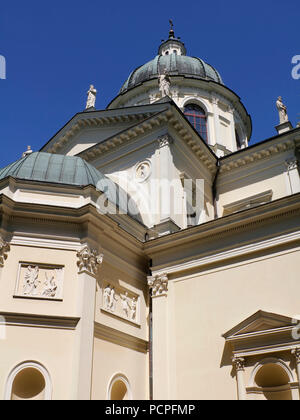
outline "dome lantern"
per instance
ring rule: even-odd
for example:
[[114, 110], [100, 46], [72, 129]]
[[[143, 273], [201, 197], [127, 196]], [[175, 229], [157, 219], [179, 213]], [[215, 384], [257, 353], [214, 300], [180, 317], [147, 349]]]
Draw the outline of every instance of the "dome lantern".
[[172, 20], [170, 20], [170, 25], [171, 25], [169, 33], [169, 37], [166, 41], [162, 39], [162, 42], [160, 46], [158, 51], [158, 55], [163, 55], [161, 56], [172, 54], [182, 55], [186, 56], [186, 49], [183, 42], [180, 39], [180, 37], [175, 37]]

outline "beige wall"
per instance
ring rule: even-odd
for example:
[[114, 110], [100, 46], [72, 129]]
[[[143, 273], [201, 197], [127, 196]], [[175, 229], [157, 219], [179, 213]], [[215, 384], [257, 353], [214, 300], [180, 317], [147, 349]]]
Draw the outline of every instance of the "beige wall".
[[[169, 281], [168, 307], [169, 319], [169, 329], [175, 334], [170, 336], [169, 349], [171, 353], [170, 358], [174, 363], [170, 372], [170, 395], [172, 399], [236, 399], [236, 380], [231, 374], [232, 367], [230, 360], [230, 354], [225, 351], [225, 341], [221, 335], [260, 309], [270, 312], [292, 316], [299, 313], [299, 298], [300, 288], [297, 274], [300, 268], [300, 249], [298, 249], [251, 259], [240, 263], [229, 264], [225, 267], [203, 271], [197, 275], [175, 278]], [[157, 351], [158, 344], [154, 345]]]

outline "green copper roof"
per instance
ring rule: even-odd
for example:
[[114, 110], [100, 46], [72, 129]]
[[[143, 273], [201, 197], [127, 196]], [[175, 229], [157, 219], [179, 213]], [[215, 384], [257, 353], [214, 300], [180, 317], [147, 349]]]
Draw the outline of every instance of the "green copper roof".
[[192, 78], [210, 80], [223, 84], [221, 77], [217, 70], [212, 66], [208, 64], [201, 59], [196, 57], [192, 57], [184, 55], [171, 54], [167, 55], [158, 55], [152, 60], [134, 70], [123, 85], [120, 91], [122, 93], [148, 80], [156, 78], [161, 74], [166, 73], [171, 76], [181, 75]]
[[20, 179], [56, 183], [80, 186], [94, 185], [95, 187], [100, 179], [104, 177], [98, 170], [79, 157], [68, 156], [39, 152], [34, 152], [0, 170], [0, 179], [10, 176]]
[[138, 209], [133, 201], [127, 193], [95, 168], [80, 157], [69, 156], [40, 152], [34, 152], [24, 157], [0, 170], [0, 180], [10, 176], [17, 179], [69, 185], [82, 187], [92, 185], [100, 191], [103, 192], [110, 202], [115, 204], [121, 210], [126, 213], [128, 207], [128, 214], [141, 222], [141, 220]]

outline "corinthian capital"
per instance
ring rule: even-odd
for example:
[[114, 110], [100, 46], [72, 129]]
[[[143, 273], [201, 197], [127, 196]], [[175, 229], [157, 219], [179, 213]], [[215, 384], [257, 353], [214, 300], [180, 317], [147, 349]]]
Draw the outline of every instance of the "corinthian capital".
[[292, 354], [295, 358], [297, 364], [299, 364], [300, 362], [300, 348], [296, 348], [291, 351]]
[[7, 258], [7, 254], [10, 250], [10, 245], [4, 241], [0, 238], [0, 267], [3, 267], [4, 263]]
[[173, 141], [173, 140], [169, 134], [165, 134], [165, 135], [159, 137], [158, 139], [159, 147], [161, 148], [167, 146], [169, 146]]
[[154, 276], [149, 276], [147, 277], [148, 285], [152, 290], [151, 296], [154, 297], [162, 296], [167, 295], [168, 289], [168, 277], [166, 273], [162, 273], [162, 274]]
[[233, 357], [232, 359], [232, 363], [236, 370], [237, 371], [242, 371], [244, 370], [245, 360], [244, 358], [240, 357]]
[[91, 249], [87, 246], [85, 246], [82, 250], [77, 253], [78, 260], [77, 264], [79, 269], [79, 273], [83, 272], [87, 272], [88, 274], [95, 275], [98, 273], [99, 266], [102, 264], [103, 260], [103, 254], [98, 254], [98, 253], [95, 249]]

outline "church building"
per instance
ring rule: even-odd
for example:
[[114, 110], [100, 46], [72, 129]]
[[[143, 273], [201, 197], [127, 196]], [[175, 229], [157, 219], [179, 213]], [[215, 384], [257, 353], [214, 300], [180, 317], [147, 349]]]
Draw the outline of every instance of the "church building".
[[227, 87], [217, 69], [200, 58], [187, 55], [186, 45], [175, 35], [172, 23], [168, 39], [162, 42], [155, 58], [131, 72], [115, 98], [102, 111], [96, 108], [97, 89], [91, 84], [85, 110], [74, 115], [39, 151], [27, 150], [20, 159], [0, 170], [0, 400], [199, 400], [203, 399], [242, 400], [299, 400], [300, 396], [300, 176], [300, 125], [293, 129], [281, 96], [274, 105], [274, 113], [279, 112], [279, 123], [273, 136], [249, 147], [252, 129], [251, 118], [237, 93]]

